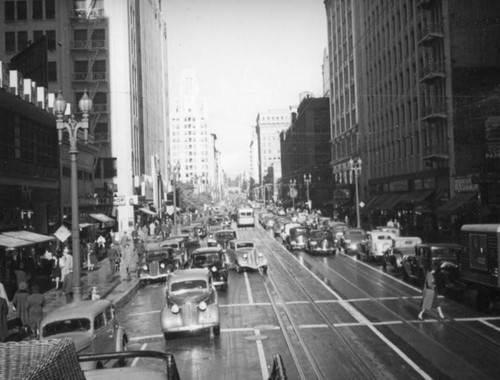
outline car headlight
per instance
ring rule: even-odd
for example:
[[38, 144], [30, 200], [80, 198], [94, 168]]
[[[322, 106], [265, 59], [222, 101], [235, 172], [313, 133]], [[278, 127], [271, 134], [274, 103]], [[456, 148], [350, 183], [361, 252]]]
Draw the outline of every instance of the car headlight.
[[207, 305], [205, 301], [202, 301], [198, 306], [201, 311], [205, 311], [207, 309]]
[[212, 272], [216, 272], [217, 271], [217, 267], [213, 266], [211, 269]]
[[355, 243], [351, 243], [353, 244], [350, 244], [349, 248], [353, 250], [357, 248], [357, 244]]
[[317, 241], [311, 241], [310, 244], [314, 246], [316, 246], [318, 244]]
[[148, 270], [148, 266], [146, 265], [147, 264], [143, 265], [142, 269], [146, 271]]
[[244, 254], [243, 257], [244, 261], [245, 260], [248, 258], [248, 254]]
[[163, 263], [161, 263], [160, 266], [161, 269], [165, 269], [165, 264]]
[[171, 308], [172, 313], [176, 314], [180, 311], [180, 307], [176, 304], [173, 304]]
[[258, 254], [259, 259], [260, 258], [264, 257], [263, 256], [263, 255], [260, 251]]

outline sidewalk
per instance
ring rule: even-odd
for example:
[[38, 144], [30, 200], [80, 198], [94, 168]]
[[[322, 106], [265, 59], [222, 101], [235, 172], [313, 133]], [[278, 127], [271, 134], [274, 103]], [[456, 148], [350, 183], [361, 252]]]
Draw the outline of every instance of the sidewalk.
[[[118, 310], [121, 307], [132, 297], [139, 286], [139, 281], [137, 277], [130, 276], [128, 280], [121, 280], [120, 276], [118, 272], [111, 276], [110, 266], [107, 258], [100, 261], [96, 269], [89, 272], [86, 270], [82, 271], [82, 300], [86, 300], [90, 299], [92, 286], [97, 286], [99, 295], [101, 299], [106, 299], [112, 302]], [[66, 299], [64, 294], [61, 289], [57, 290], [53, 289], [43, 294], [46, 302], [45, 307], [43, 309], [44, 316], [62, 306], [66, 305]], [[10, 310], [7, 320], [16, 319], [16, 312]]]

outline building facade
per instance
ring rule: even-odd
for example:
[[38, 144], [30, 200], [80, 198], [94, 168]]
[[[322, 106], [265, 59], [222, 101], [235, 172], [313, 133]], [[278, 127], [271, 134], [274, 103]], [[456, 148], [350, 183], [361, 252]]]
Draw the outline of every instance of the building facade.
[[179, 178], [181, 182], [198, 182], [203, 189], [207, 189], [214, 185], [216, 181], [218, 156], [216, 151], [214, 135], [209, 135], [207, 121], [207, 109], [206, 100], [200, 96], [197, 78], [195, 70], [183, 70], [180, 81], [179, 94], [178, 98], [174, 99], [171, 114], [170, 144], [171, 148], [171, 162], [180, 164]]
[[[497, 184], [496, 174], [486, 174], [485, 129], [496, 130], [497, 120], [498, 52], [489, 49], [499, 42], [499, 5], [494, 2], [482, 1], [473, 5], [466, 1], [429, 0], [390, 2], [379, 1], [363, 2], [325, 0], [329, 39], [332, 136], [332, 166], [334, 174], [343, 181], [351, 177], [348, 159], [361, 159], [360, 188], [367, 225], [382, 223], [390, 217], [397, 217], [407, 230], [431, 239], [433, 230], [453, 234], [452, 225], [459, 225], [463, 218], [472, 223], [481, 219], [478, 193], [479, 185], [493, 190]], [[440, 216], [440, 210], [449, 215]]]
[[[92, 186], [90, 193], [96, 194], [96, 205], [102, 212], [115, 217], [120, 231], [132, 228], [140, 215], [138, 208], [145, 202], [158, 204], [161, 197], [154, 194], [160, 193], [158, 177], [164, 178], [168, 176], [166, 165], [168, 126], [168, 101], [166, 63], [166, 23], [161, 1], [111, 0], [57, 2], [53, 0], [36, 1], [5, 1], [0, 4], [0, 14], [4, 15], [5, 22], [0, 23], [0, 56], [7, 61], [28, 45], [42, 36], [47, 38], [48, 91], [53, 92], [62, 91], [65, 99], [73, 105], [72, 110], [78, 118], [77, 103], [86, 89], [93, 100], [90, 133], [96, 152], [89, 169]], [[62, 207], [69, 207], [69, 196]], [[63, 194], [69, 194], [69, 188], [63, 188]]]
[[[323, 209], [331, 203], [332, 173], [330, 163], [330, 145], [329, 141], [330, 133], [329, 98], [314, 98], [309, 96], [304, 97], [298, 108], [297, 113], [293, 113], [291, 126], [280, 133], [281, 159], [281, 192], [284, 205], [289, 206], [293, 203], [303, 208], [311, 199], [311, 208], [318, 209]], [[292, 203], [289, 190], [291, 182], [295, 184], [298, 196]]]

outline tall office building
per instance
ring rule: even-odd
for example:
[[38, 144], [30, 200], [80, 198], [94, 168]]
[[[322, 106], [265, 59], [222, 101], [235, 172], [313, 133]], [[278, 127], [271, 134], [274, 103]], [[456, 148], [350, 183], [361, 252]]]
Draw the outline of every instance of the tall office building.
[[[489, 146], [484, 143], [499, 127], [497, 116], [499, 75], [500, 51], [490, 49], [500, 42], [500, 3], [488, 1], [405, 0], [394, 2], [379, 0], [366, 2], [326, 0], [325, 4], [327, 15], [330, 64], [332, 164], [338, 182], [351, 182], [349, 160], [361, 158], [361, 196], [365, 203], [366, 214], [372, 216], [372, 222], [381, 222], [392, 214], [402, 219], [410, 230], [432, 232], [438, 225], [445, 229], [473, 203], [478, 203], [478, 184], [489, 191], [490, 201], [494, 198], [491, 183], [498, 183], [498, 173], [492, 173], [490, 159], [497, 159], [494, 137]], [[444, 211], [455, 218], [436, 218], [435, 214]], [[468, 221], [473, 221], [478, 214], [469, 209]]]
[[291, 111], [288, 109], [273, 109], [259, 113], [256, 120], [257, 124], [256, 128], [258, 137], [259, 165], [259, 183], [263, 186], [263, 178], [271, 172], [273, 173], [273, 200], [277, 201], [278, 192], [277, 185], [278, 181], [281, 177], [281, 161], [280, 132], [288, 128], [291, 123]]
[[[180, 165], [180, 182], [199, 182], [203, 188], [207, 188], [210, 182], [215, 182], [215, 143], [214, 136], [210, 136], [207, 125], [207, 111], [206, 100], [200, 96], [196, 73], [194, 70], [183, 70], [179, 90], [179, 96], [173, 101], [173, 105], [171, 109], [171, 125], [170, 134], [171, 154], [170, 161], [175, 165], [178, 161]], [[214, 170], [209, 177], [209, 166]], [[214, 160], [211, 164], [210, 160]]]
[[[94, 208], [101, 208], [116, 217], [120, 231], [130, 229], [140, 217], [139, 207], [150, 202], [160, 207], [163, 190], [163, 178], [167, 177], [165, 160], [168, 134], [168, 102], [166, 60], [166, 23], [161, 1], [118, 0], [74, 1], [41, 0], [37, 1], [4, 1], [0, 3], [0, 13], [6, 20], [0, 23], [0, 57], [4, 60], [10, 59], [30, 43], [45, 35], [48, 41], [48, 92], [62, 91], [64, 98], [72, 104], [72, 112], [79, 116], [76, 106], [85, 90], [95, 103], [91, 114], [90, 139], [97, 149], [89, 174], [97, 196]], [[63, 206], [69, 210], [69, 181], [62, 181]]]

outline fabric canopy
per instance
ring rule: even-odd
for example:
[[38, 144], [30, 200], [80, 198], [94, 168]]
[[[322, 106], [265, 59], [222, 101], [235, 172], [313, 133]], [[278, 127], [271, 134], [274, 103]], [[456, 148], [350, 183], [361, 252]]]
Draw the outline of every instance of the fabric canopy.
[[92, 214], [91, 212], [90, 216], [95, 219], [101, 222], [105, 223], [109, 223], [114, 222], [114, 219], [111, 218], [103, 214]]
[[55, 239], [53, 236], [48, 236], [28, 231], [11, 231], [5, 232], [0, 234], [0, 246], [11, 248], [15, 248], [25, 246], [47, 242]]
[[464, 192], [462, 193], [458, 193], [454, 196], [448, 201], [436, 209], [436, 213], [441, 214], [448, 214], [456, 211], [461, 209], [461, 208], [466, 206], [468, 202], [472, 202], [473, 198], [477, 197], [477, 192]]
[[147, 214], [153, 215], [157, 215], [156, 213], [145, 207], [141, 208], [139, 208], [139, 210]]

